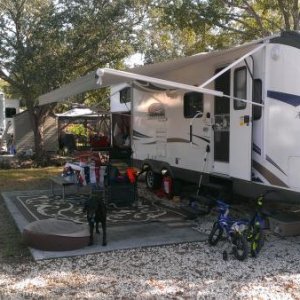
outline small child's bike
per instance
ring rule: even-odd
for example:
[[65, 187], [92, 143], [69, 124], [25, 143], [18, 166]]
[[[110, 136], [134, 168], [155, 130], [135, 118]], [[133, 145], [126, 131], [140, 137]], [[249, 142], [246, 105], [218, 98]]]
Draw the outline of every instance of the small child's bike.
[[[244, 233], [247, 227], [249, 222], [244, 220], [237, 220], [229, 217], [229, 205], [222, 201], [218, 200], [216, 202], [216, 206], [219, 213], [217, 221], [214, 223], [208, 238], [209, 245], [215, 246], [220, 241], [224, 234], [232, 246], [232, 251], [234, 255], [237, 259], [242, 261], [248, 257], [249, 249], [247, 239]], [[223, 259], [226, 260], [228, 259], [228, 254], [225, 249], [223, 252]]]

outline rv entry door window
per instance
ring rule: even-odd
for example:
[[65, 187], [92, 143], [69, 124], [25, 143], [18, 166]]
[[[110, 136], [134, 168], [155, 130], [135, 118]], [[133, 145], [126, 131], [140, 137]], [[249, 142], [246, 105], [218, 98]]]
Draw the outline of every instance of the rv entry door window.
[[124, 88], [119, 92], [120, 94], [120, 103], [127, 103], [131, 102], [131, 89], [130, 87], [126, 87]]
[[[253, 102], [261, 104], [262, 102], [262, 83], [261, 79], [254, 79], [253, 84], [253, 95], [252, 100]], [[258, 120], [261, 118], [262, 112], [262, 108], [254, 104], [252, 108], [253, 120]]]
[[[247, 71], [246, 67], [243, 67], [236, 69], [234, 73], [234, 97], [246, 100], [247, 96]], [[246, 108], [247, 103], [242, 101], [234, 100], [234, 109], [237, 110], [241, 110]]]

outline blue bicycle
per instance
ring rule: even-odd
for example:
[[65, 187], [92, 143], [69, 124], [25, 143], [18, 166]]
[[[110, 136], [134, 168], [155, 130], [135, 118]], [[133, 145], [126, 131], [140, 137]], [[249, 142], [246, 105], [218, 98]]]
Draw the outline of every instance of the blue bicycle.
[[[245, 260], [248, 256], [249, 251], [248, 242], [246, 237], [244, 233], [248, 226], [249, 222], [245, 220], [237, 220], [229, 217], [229, 205], [219, 200], [216, 201], [216, 206], [219, 213], [217, 221], [214, 223], [208, 238], [208, 241], [211, 246], [215, 246], [222, 238], [224, 233], [226, 234], [226, 238], [228, 239], [232, 246], [232, 251], [235, 257], [239, 260]], [[227, 251], [223, 251], [223, 259], [226, 260], [228, 259], [228, 255]]]

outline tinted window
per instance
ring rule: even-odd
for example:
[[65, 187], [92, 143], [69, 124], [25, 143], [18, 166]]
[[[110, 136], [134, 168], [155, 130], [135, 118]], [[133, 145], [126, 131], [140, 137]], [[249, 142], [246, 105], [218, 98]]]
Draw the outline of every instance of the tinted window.
[[[262, 81], [259, 79], [254, 79], [253, 84], [253, 97], [252, 101], [256, 103], [262, 103]], [[256, 120], [260, 119], [262, 114], [262, 107], [254, 105], [253, 106], [253, 119]]]
[[120, 103], [127, 103], [131, 101], [131, 88], [129, 87], [127, 87], [123, 89], [120, 92]]
[[[234, 73], [234, 97], [247, 100], [246, 99], [247, 97], [247, 71], [246, 67], [241, 67], [243, 68], [236, 69]], [[245, 109], [247, 104], [247, 103], [242, 101], [234, 100], [234, 109], [237, 110]]]
[[5, 111], [5, 117], [8, 118], [12, 118], [15, 114], [16, 116], [16, 108], [6, 108]]
[[[195, 92], [189, 92], [191, 93], [186, 93], [184, 96], [184, 117], [187, 118], [193, 118], [197, 113], [198, 111], [203, 112], [203, 94]], [[201, 117], [201, 115], [197, 116], [200, 117]]]

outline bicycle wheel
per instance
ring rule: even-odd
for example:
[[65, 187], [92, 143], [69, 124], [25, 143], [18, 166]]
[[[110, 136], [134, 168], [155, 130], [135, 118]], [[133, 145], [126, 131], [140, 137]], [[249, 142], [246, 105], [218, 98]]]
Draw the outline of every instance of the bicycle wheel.
[[240, 233], [234, 233], [234, 234], [232, 237], [233, 249], [233, 253], [236, 258], [241, 261], [245, 260], [247, 258], [249, 250], [248, 247], [248, 243], [246, 237]]
[[215, 246], [221, 238], [223, 234], [223, 229], [218, 222], [215, 222], [213, 225], [213, 226], [208, 238], [208, 241], [210, 245]]
[[259, 228], [255, 228], [252, 235], [250, 243], [250, 248], [251, 256], [256, 258], [259, 253], [264, 244], [264, 232], [262, 228], [260, 226]]

